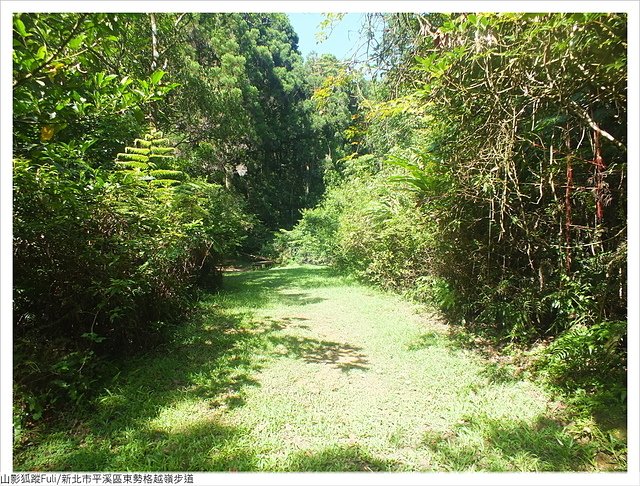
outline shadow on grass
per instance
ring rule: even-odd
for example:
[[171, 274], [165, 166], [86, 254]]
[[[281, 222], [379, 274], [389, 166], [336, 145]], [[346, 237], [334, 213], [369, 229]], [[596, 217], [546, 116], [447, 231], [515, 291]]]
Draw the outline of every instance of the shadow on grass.
[[[579, 471], [588, 469], [594, 452], [593, 447], [586, 444], [580, 444], [565, 432], [562, 425], [547, 417], [541, 415], [533, 425], [522, 422], [510, 421], [505, 422], [487, 417], [470, 417], [452, 433], [440, 434], [432, 432], [425, 434], [423, 442], [433, 453], [442, 469], [456, 471], [482, 470], [487, 471]], [[464, 432], [469, 429], [474, 430], [474, 435], [480, 432], [482, 443], [466, 440], [471, 435]]]
[[175, 340], [152, 352], [118, 364], [119, 370], [114, 378], [104, 380], [102, 393], [93, 400], [84, 402], [84, 409], [29, 433], [14, 451], [14, 470], [83, 471], [257, 470], [257, 465], [252, 443], [246, 443], [251, 432], [221, 424], [216, 420], [225, 409], [243, 406], [247, 388], [261, 385], [255, 378], [263, 365], [261, 354], [279, 344], [287, 354], [309, 362], [331, 364], [345, 371], [365, 368], [366, 361], [359, 348], [340, 343], [278, 335], [278, 331], [292, 327], [305, 328], [305, 318], [293, 316], [277, 320], [271, 319], [255, 320], [252, 310], [274, 301], [299, 306], [322, 301], [303, 290], [334, 284], [330, 279], [334, 274], [330, 269], [296, 267], [227, 275], [225, 288], [216, 298], [203, 301], [200, 316], [176, 331]]
[[[74, 414], [73, 418], [62, 417], [39, 437], [37, 432], [29, 434], [14, 452], [14, 470], [82, 471], [137, 470], [142, 471], [250, 469], [253, 459], [248, 448], [234, 446], [245, 435], [244, 431], [216, 423], [215, 418], [222, 409], [243, 406], [247, 387], [260, 386], [254, 377], [262, 366], [255, 354], [269, 342], [265, 338], [274, 331], [273, 323], [252, 324], [247, 313], [211, 315], [209, 309], [209, 317], [192, 322], [180, 330], [174, 343], [154, 352], [120, 364], [121, 370], [115, 378], [104, 382], [104, 392], [94, 400], [85, 404], [85, 410]], [[231, 463], [214, 451], [228, 449]], [[195, 428], [190, 426], [195, 422], [200, 424]]]
[[446, 346], [447, 342], [447, 337], [441, 333], [431, 331], [433, 332], [428, 332], [420, 336], [408, 345], [408, 350], [412, 351], [416, 351], [436, 346]]
[[[257, 457], [249, 447], [238, 448], [235, 444], [242, 440], [243, 434], [238, 429], [210, 421], [170, 433], [150, 428], [142, 428], [124, 431], [108, 440], [95, 436], [85, 439], [80, 446], [73, 446], [74, 438], [68, 438], [66, 454], [62, 457], [53, 458], [37, 470], [98, 471], [222, 471], [241, 470], [248, 471], [257, 469]], [[61, 448], [60, 437], [57, 446]]]
[[[426, 435], [424, 440], [436, 453], [443, 468], [451, 470], [483, 470], [492, 471], [530, 469], [531, 464], [536, 464], [536, 470], [547, 471], [574, 471], [587, 470], [594, 467], [598, 470], [625, 470], [626, 434], [625, 410], [619, 405], [620, 399], [604, 392], [587, 395], [575, 393], [563, 397], [564, 403], [555, 404], [547, 416], [540, 416], [533, 426], [524, 422], [502, 421], [473, 417], [466, 421], [465, 427], [471, 427], [481, 432], [485, 442], [478, 444], [469, 439], [462, 428], [455, 433]], [[419, 351], [437, 347], [447, 348], [453, 352], [471, 352], [479, 357], [478, 380], [465, 389], [464, 393], [475, 394], [479, 389], [495, 386], [508, 386], [523, 381], [523, 363], [505, 356], [483, 338], [476, 337], [467, 330], [454, 328], [448, 333], [430, 331], [417, 337], [408, 346], [409, 351]], [[566, 406], [566, 402], [579, 405], [580, 409], [589, 411], [586, 415]], [[581, 430], [586, 422], [586, 432]]]
[[295, 266], [297, 267], [274, 268], [267, 270], [262, 270], [225, 274], [221, 294], [234, 293], [238, 290], [243, 289], [242, 295], [236, 295], [244, 304], [259, 307], [268, 302], [275, 302], [287, 305], [305, 305], [320, 302], [325, 299], [311, 297], [303, 291], [307, 290], [336, 285], [336, 277], [341, 277], [336, 271], [326, 267], [315, 267]]
[[417, 351], [434, 347], [446, 348], [457, 353], [465, 351], [471, 351], [477, 354], [483, 358], [482, 368], [480, 372], [480, 376], [485, 377], [489, 384], [503, 384], [514, 383], [522, 380], [518, 375], [518, 370], [513, 366], [508, 363], [501, 361], [503, 357], [498, 354], [495, 350], [488, 350], [477, 344], [472, 338], [467, 335], [462, 335], [457, 331], [452, 331], [446, 333], [431, 331], [421, 335], [408, 345], [408, 350], [413, 351]]
[[345, 343], [288, 335], [273, 335], [268, 337], [275, 348], [275, 353], [281, 356], [291, 357], [300, 359], [307, 363], [323, 364], [332, 366], [344, 372], [359, 370], [363, 371], [368, 370], [368, 361], [362, 352], [362, 348]]
[[[553, 393], [565, 403], [570, 405], [570, 413], [574, 415], [590, 416], [605, 435], [611, 433], [626, 440], [626, 419], [627, 411], [626, 388], [626, 373], [610, 374], [607, 378], [603, 378], [604, 373], [598, 372], [592, 375], [598, 386], [594, 386], [587, 380], [586, 390], [580, 386], [570, 384], [579, 376], [580, 371], [569, 372], [565, 379], [561, 378], [552, 384]], [[520, 374], [524, 369], [531, 369], [531, 358], [517, 358], [510, 363], [510, 359], [505, 357], [505, 348], [511, 344], [508, 340], [500, 339], [493, 334], [491, 329], [484, 328], [476, 325], [475, 327], [450, 326], [449, 342], [452, 349], [471, 350], [484, 358], [486, 362], [481, 373], [492, 383], [499, 384], [512, 383], [521, 379]], [[578, 359], [578, 367], [582, 366], [583, 360]], [[592, 359], [585, 355], [584, 361]]]
[[290, 457], [286, 471], [291, 472], [377, 472], [392, 471], [397, 469], [397, 464], [392, 461], [388, 461], [375, 458], [357, 446], [334, 446], [318, 452], [305, 451]]
[[[255, 378], [263, 365], [260, 356], [266, 349], [312, 363], [328, 364], [344, 371], [368, 369], [368, 362], [361, 348], [344, 343], [287, 335], [283, 331], [293, 325], [304, 327], [305, 318], [293, 317], [257, 321], [250, 311], [238, 312], [237, 306], [246, 304], [261, 305], [295, 286], [296, 299], [312, 297], [299, 290], [322, 285], [311, 283], [321, 271], [319, 279], [327, 285], [330, 274], [322, 269], [292, 268], [250, 272], [232, 276], [223, 298], [204, 304], [203, 317], [188, 324], [178, 331], [175, 342], [152, 354], [134, 359], [122, 366], [119, 376], [104, 384], [105, 391], [87, 406], [85, 412], [61, 421], [41, 435], [31, 434], [16, 451], [15, 470], [79, 471], [257, 471], [263, 466], [249, 432], [221, 421], [224, 409], [243, 406], [246, 389], [261, 385]], [[451, 436], [426, 436], [423, 441], [445, 470], [512, 470], [531, 462], [519, 458], [534, 457], [539, 470], [581, 470], [587, 462], [589, 447], [572, 441], [558, 423], [541, 420], [533, 426], [516, 422], [504, 423], [494, 420], [473, 417]], [[400, 464], [377, 459], [359, 448], [335, 446], [319, 452], [303, 453], [286, 458], [288, 471], [383, 471], [400, 469]], [[484, 442], [470, 444], [465, 438], [464, 427], [476, 427], [481, 433]], [[432, 335], [418, 341], [415, 350], [441, 344], [437, 335]]]

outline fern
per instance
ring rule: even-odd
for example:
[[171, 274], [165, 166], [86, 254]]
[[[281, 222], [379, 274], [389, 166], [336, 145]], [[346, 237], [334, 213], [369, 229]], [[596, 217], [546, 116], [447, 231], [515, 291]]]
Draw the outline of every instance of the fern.
[[143, 162], [131, 161], [116, 161], [116, 165], [124, 169], [147, 169], [149, 165]]
[[142, 147], [147, 148], [151, 147], [152, 143], [151, 141], [147, 140], [139, 139], [135, 139], [134, 142], [134, 144], [139, 146]]
[[168, 146], [169, 140], [163, 137], [162, 133], [152, 128], [149, 133], [145, 135], [143, 139], [135, 139], [133, 147], [125, 147], [124, 152], [117, 154], [116, 165], [120, 171], [128, 176], [124, 180], [129, 180], [148, 181], [151, 186], [159, 188], [167, 188], [181, 185], [181, 181], [188, 179], [183, 171], [173, 170], [172, 163], [176, 158], [172, 155], [176, 148]]
[[171, 154], [175, 151], [175, 147], [155, 147], [155, 146], [151, 148], [151, 153], [154, 155], [164, 155]]
[[127, 162], [132, 161], [142, 162], [146, 163], [147, 162], [149, 158], [146, 156], [137, 154], [123, 153], [118, 153], [117, 156], [117, 160], [119, 161], [123, 161]]
[[177, 181], [183, 180], [186, 176], [185, 172], [174, 170], [169, 170], [160, 169], [156, 170], [151, 170], [150, 175], [156, 179], [166, 179], [179, 180]]
[[148, 156], [150, 151], [150, 149], [146, 148], [126, 147], [124, 151], [128, 154], [135, 154], [139, 155]]

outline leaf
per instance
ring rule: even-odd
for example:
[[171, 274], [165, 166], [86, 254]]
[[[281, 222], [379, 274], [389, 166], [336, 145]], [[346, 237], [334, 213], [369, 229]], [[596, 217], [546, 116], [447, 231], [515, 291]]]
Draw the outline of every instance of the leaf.
[[52, 139], [55, 131], [53, 126], [49, 125], [46, 125], [41, 128], [40, 137], [41, 141], [48, 141]]
[[86, 37], [86, 34], [81, 34], [69, 41], [68, 46], [72, 49], [77, 49], [84, 41]]
[[151, 74], [150, 79], [151, 84], [156, 84], [161, 80], [165, 73], [165, 72], [161, 70], [158, 70]]
[[14, 19], [14, 24], [15, 28], [20, 35], [22, 37], [26, 37], [29, 35], [26, 30], [24, 23], [18, 18]]
[[67, 98], [58, 102], [55, 107], [56, 111], [59, 111], [66, 107], [69, 103], [71, 101]]

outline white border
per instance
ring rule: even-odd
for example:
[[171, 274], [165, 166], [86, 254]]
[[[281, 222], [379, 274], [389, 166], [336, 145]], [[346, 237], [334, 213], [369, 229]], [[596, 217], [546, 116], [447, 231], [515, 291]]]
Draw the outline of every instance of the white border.
[[[628, 470], [640, 475], [640, 446], [639, 442], [640, 428], [639, 424], [640, 380], [640, 360], [639, 353], [640, 333], [639, 329], [640, 319], [640, 281], [639, 277], [640, 263], [640, 168], [638, 164], [640, 157], [640, 93], [640, 39], [638, 34], [640, 30], [640, 4], [633, 1], [633, 8], [628, 10], [627, 36], [628, 40], [628, 124], [627, 133], [628, 147], [627, 170], [628, 240], [627, 265], [628, 279], [628, 312], [627, 316], [628, 338], [628, 429], [630, 433], [628, 447]], [[640, 484], [640, 476], [636, 476], [636, 484]]]
[[12, 315], [12, 278], [13, 270], [12, 247], [12, 135], [12, 103], [12, 15], [5, 10], [5, 5], [0, 3], [1, 10], [0, 21], [0, 101], [3, 108], [0, 112], [0, 260], [0, 471], [5, 472], [10, 471], [12, 466], [12, 404], [13, 400], [12, 387], [13, 378], [12, 365], [13, 320]]
[[390, 484], [467, 484], [526, 485], [530, 484], [595, 485], [607, 484], [640, 485], [640, 447], [638, 440], [639, 383], [638, 352], [640, 312], [638, 307], [640, 291], [638, 272], [640, 268], [639, 238], [640, 169], [638, 165], [640, 123], [639, 118], [640, 97], [638, 92], [640, 67], [638, 58], [639, 48], [638, 32], [640, 32], [639, 5], [636, 1], [474, 1], [330, 1], [165, 1], [13, 1], [1, 1], [0, 32], [1, 57], [0, 70], [0, 97], [3, 108], [0, 112], [0, 223], [0, 346], [0, 471], [5, 474], [12, 471], [12, 244], [11, 180], [12, 140], [12, 111], [8, 109], [12, 99], [11, 77], [12, 13], [28, 11], [58, 12], [75, 11], [98, 12], [187, 12], [316, 12], [433, 11], [564, 12], [581, 11], [604, 12], [624, 12], [628, 14], [629, 75], [628, 118], [628, 229], [629, 365], [628, 404], [629, 456], [627, 473], [608, 474], [568, 473], [523, 474], [457, 473], [369, 473], [298, 473], [278, 474], [256, 473], [195, 473], [195, 484], [280, 484], [284, 485], [323, 484], [385, 485]]
[[88, 0], [1, 0], [3, 4], [9, 12], [81, 12], [143, 12], [147, 11], [162, 12], [275, 12], [298, 13], [343, 12], [455, 12], [464, 11], [529, 12], [630, 12], [635, 9], [631, 4], [636, 3], [632, 0], [553, 0], [535, 1], [493, 0], [489, 1], [453, 0], [444, 1], [434, 0], [419, 1], [403, 0], [352, 0], [348, 1], [338, 0], [311, 1], [291, 0], [222, 0], [185, 0], [181, 1], [169, 0], [110, 0], [104, 1]]

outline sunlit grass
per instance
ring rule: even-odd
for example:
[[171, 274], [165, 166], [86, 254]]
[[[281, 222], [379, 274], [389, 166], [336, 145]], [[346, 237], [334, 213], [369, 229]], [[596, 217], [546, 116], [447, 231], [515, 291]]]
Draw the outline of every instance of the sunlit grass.
[[15, 470], [250, 471], [579, 471], [596, 468], [597, 442], [576, 439], [553, 408], [545, 392], [538, 385], [515, 377], [453, 341], [445, 325], [432, 316], [419, 314], [408, 302], [335, 275], [327, 269], [314, 267], [292, 267], [227, 275], [223, 292], [203, 300], [199, 317], [178, 330], [174, 342], [163, 351], [129, 362], [86, 409], [54, 425], [29, 433], [15, 451]]

